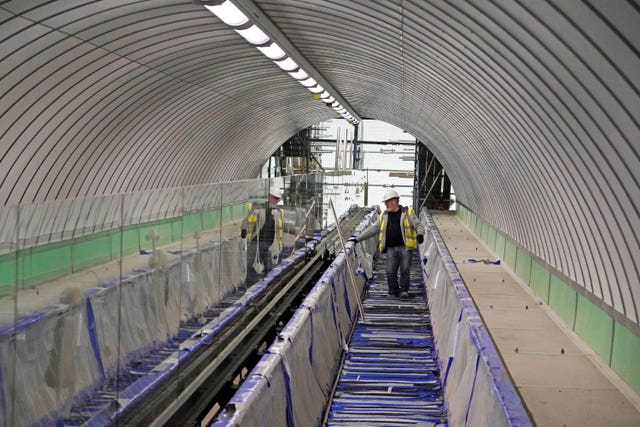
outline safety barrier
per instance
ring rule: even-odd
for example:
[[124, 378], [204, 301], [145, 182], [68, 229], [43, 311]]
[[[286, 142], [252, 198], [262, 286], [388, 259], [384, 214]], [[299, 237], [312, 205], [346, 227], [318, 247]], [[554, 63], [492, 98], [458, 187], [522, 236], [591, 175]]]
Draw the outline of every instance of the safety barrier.
[[[140, 361], [157, 350], [167, 348], [181, 332], [181, 325], [199, 316], [245, 281], [246, 270], [243, 242], [238, 236], [218, 242], [202, 245], [199, 251], [187, 250], [169, 262], [166, 268], [137, 270], [120, 279], [86, 291], [68, 289], [61, 297], [61, 304], [48, 307], [0, 330], [0, 417], [6, 425], [18, 426], [35, 425], [65, 425], [60, 420], [70, 416], [72, 406], [80, 404], [97, 390], [103, 388], [124, 367], [130, 369], [132, 361]], [[182, 342], [170, 358], [171, 362], [152, 366], [137, 366], [138, 372], [129, 383], [121, 382], [113, 393], [118, 399], [120, 410], [140, 399], [156, 383], [162, 380], [204, 340], [211, 343], [211, 336], [245, 306], [235, 306], [217, 316], [214, 325], [202, 326], [209, 332], [194, 342]], [[109, 399], [104, 399], [104, 405], [83, 409], [86, 418], [102, 416], [106, 419], [117, 415], [109, 405]], [[258, 283], [258, 288], [266, 286], [267, 281]], [[142, 373], [146, 369], [153, 372]]]
[[[294, 425], [303, 426], [320, 424], [327, 404], [331, 396], [331, 390], [350, 331], [357, 314], [357, 301], [361, 296], [365, 280], [365, 270], [359, 268], [357, 276], [357, 293], [351, 287], [347, 263], [347, 256], [355, 263], [352, 243], [348, 243], [349, 253], [340, 252], [273, 343], [222, 412], [212, 424], [216, 427], [236, 425], [251, 426], [272, 425], [276, 426]], [[365, 259], [374, 255], [376, 242], [370, 240], [359, 245]], [[357, 227], [356, 234], [377, 219], [377, 213], [373, 210]]]
[[423, 211], [420, 220], [429, 227], [429, 232], [421, 248], [424, 275], [429, 297], [429, 305], [438, 354], [445, 391], [445, 399], [448, 404], [450, 424], [456, 426], [468, 425], [493, 427], [500, 426], [531, 426], [530, 420], [501, 360], [497, 351], [462, 280], [454, 262], [430, 215]]

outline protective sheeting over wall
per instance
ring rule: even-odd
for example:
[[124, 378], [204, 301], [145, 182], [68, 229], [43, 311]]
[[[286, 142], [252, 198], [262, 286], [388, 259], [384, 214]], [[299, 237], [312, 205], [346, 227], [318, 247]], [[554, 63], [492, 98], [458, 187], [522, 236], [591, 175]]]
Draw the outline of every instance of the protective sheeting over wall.
[[[349, 255], [341, 252], [323, 275], [255, 368], [251, 372], [238, 391], [214, 423], [215, 427], [239, 425], [250, 426], [320, 425], [339, 365], [343, 348], [347, 345], [349, 334], [357, 312], [357, 301], [361, 296], [365, 280], [363, 270], [359, 269], [355, 293], [350, 281], [346, 256], [350, 257], [353, 266], [356, 260], [353, 250], [349, 250]], [[375, 251], [375, 242], [371, 239], [363, 245], [364, 257], [372, 257]], [[365, 227], [377, 220], [377, 212], [371, 212], [357, 228]]]
[[[213, 427], [233, 426], [292, 425], [301, 426], [320, 425], [329, 390], [329, 385], [337, 368], [342, 347], [346, 344], [354, 315], [355, 300], [349, 290], [344, 253], [341, 253], [312, 291], [282, 332], [213, 424]], [[490, 427], [503, 426], [516, 426], [529, 427], [531, 423], [468, 294], [440, 236], [429, 217], [423, 213], [420, 218], [430, 229], [425, 241], [420, 247], [424, 275], [429, 297], [429, 304], [451, 424], [457, 426], [472, 421], [473, 425]], [[371, 258], [375, 252], [375, 239], [369, 239], [362, 256]]]
[[421, 221], [428, 225], [429, 231], [421, 248], [423, 264], [423, 273], [429, 297], [429, 306], [441, 369], [451, 426], [467, 425], [468, 420], [473, 420], [473, 425], [489, 427], [506, 426], [532, 426], [530, 420], [490, 337], [446, 247], [430, 216], [423, 211], [421, 215]]
[[[246, 275], [246, 258], [243, 239], [236, 237], [202, 246], [199, 251], [191, 250], [184, 252], [164, 268], [137, 270], [120, 279], [83, 293], [71, 289], [60, 299], [66, 303], [49, 307], [0, 330], [0, 415], [7, 425], [17, 426], [36, 425], [49, 426], [68, 415], [72, 404], [81, 401], [130, 363], [163, 346], [178, 333], [182, 321], [200, 316], [206, 307], [214, 306], [227, 294], [244, 282]], [[138, 384], [120, 393], [119, 402], [123, 407], [145, 389]], [[163, 372], [159, 369], [156, 376], [146, 376], [145, 388], [163, 377]], [[180, 361], [176, 357], [173, 367]]]

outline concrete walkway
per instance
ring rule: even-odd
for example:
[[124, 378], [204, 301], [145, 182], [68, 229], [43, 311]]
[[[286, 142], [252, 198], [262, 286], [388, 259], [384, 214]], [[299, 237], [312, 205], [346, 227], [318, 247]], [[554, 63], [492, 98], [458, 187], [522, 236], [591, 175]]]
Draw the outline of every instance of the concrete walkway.
[[541, 426], [577, 427], [590, 426], [640, 426], [640, 398], [609, 369], [559, 318], [549, 307], [541, 303], [524, 283], [504, 264], [499, 265], [465, 262], [470, 259], [484, 259], [497, 260], [496, 255], [481, 242], [456, 215], [434, 214], [434, 220], [491, 335], [536, 425]]

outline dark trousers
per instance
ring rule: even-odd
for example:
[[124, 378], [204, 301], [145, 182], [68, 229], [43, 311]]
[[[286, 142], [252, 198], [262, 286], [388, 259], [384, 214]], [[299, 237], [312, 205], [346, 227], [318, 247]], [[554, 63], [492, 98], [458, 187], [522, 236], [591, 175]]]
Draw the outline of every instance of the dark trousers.
[[[388, 284], [388, 292], [391, 294], [396, 294], [402, 291], [409, 291], [409, 279], [411, 260], [411, 252], [404, 246], [394, 246], [386, 248], [386, 272]], [[400, 281], [398, 284], [398, 270], [400, 270]]]

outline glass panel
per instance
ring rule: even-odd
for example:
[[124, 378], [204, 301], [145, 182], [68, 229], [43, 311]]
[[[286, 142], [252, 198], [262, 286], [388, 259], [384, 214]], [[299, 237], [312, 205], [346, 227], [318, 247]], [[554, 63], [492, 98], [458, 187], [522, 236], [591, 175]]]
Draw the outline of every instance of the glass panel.
[[90, 214], [91, 206], [102, 201], [95, 199], [87, 200], [59, 201], [21, 206], [16, 224], [16, 242], [8, 256], [14, 260], [13, 273], [16, 287], [12, 300], [15, 304], [15, 326], [7, 337], [14, 361], [8, 365], [4, 359], [7, 342], [3, 339], [3, 367], [9, 367], [11, 372], [2, 372], [3, 384], [12, 400], [4, 405], [12, 425], [55, 424], [55, 420], [69, 416], [76, 395], [99, 381], [99, 372], [90, 341], [90, 330], [86, 313], [85, 294], [97, 285], [98, 273], [83, 268], [110, 261], [109, 245], [103, 235], [90, 234], [96, 221]]
[[[18, 299], [19, 267], [17, 251], [19, 238], [17, 231], [19, 230], [18, 223], [19, 212], [17, 206], [6, 207], [0, 207], [0, 376], [4, 390], [14, 390], [16, 379], [15, 372], [17, 348], [22, 346], [18, 344], [23, 335], [16, 334], [17, 324], [17, 314], [16, 310]], [[0, 393], [0, 418], [8, 425], [14, 425], [19, 417], [16, 416], [15, 393]]]
[[[151, 379], [142, 377], [152, 371], [157, 375], [163, 375], [176, 370], [175, 362], [168, 364], [165, 360], [176, 360], [176, 352], [182, 340], [180, 324], [182, 309], [183, 278], [182, 260], [184, 248], [183, 235], [184, 225], [182, 217], [184, 195], [181, 189], [162, 189], [127, 195], [124, 202], [122, 236], [123, 245], [138, 237], [138, 251], [132, 253], [123, 250], [120, 264], [122, 273], [121, 280], [116, 289], [119, 294], [118, 313], [119, 330], [118, 337], [118, 356], [112, 372], [118, 376], [114, 386], [117, 398], [128, 404], [130, 399], [146, 389], [147, 395], [157, 393], [159, 388], [165, 390], [175, 390], [179, 377], [171, 375], [169, 382], [159, 383], [154, 390], [142, 385]], [[142, 418], [139, 408], [125, 406], [122, 410], [121, 422], [134, 424], [145, 423], [162, 412], [164, 407], [148, 406], [146, 418]]]
[[[264, 227], [266, 223], [267, 207], [269, 203], [269, 191], [270, 185], [277, 187], [276, 183], [270, 183], [269, 179], [254, 180], [254, 186], [249, 188], [248, 195], [247, 214], [241, 228], [246, 230], [246, 259], [247, 269], [246, 286], [252, 286], [264, 277], [272, 267], [272, 263], [268, 256], [269, 250], [273, 242], [273, 237], [275, 234], [275, 220], [272, 218], [270, 225], [271, 232], [267, 232]], [[273, 209], [269, 209], [269, 214], [273, 215]]]
[[[149, 388], [140, 386], [149, 372], [162, 373], [169, 369], [177, 371], [169, 383], [160, 384], [163, 391], [170, 390], [174, 397], [200, 373], [174, 360], [190, 362], [183, 350], [178, 360], [178, 349], [193, 346], [198, 332], [217, 323], [221, 312], [232, 306], [243, 293], [292, 254], [327, 223], [323, 216], [324, 176], [317, 174], [221, 183], [177, 189], [145, 191], [133, 194], [58, 201], [0, 209], [0, 372], [3, 389], [0, 411], [10, 425], [54, 424], [59, 420], [68, 424], [88, 422], [87, 409], [99, 410], [118, 405], [122, 413], [118, 422], [146, 424], [167, 407], [148, 408], [149, 418], [132, 421], [142, 411], [127, 409], [131, 399]], [[341, 175], [335, 177], [337, 201], [352, 193]], [[280, 200], [270, 197], [270, 188], [278, 188]]]

